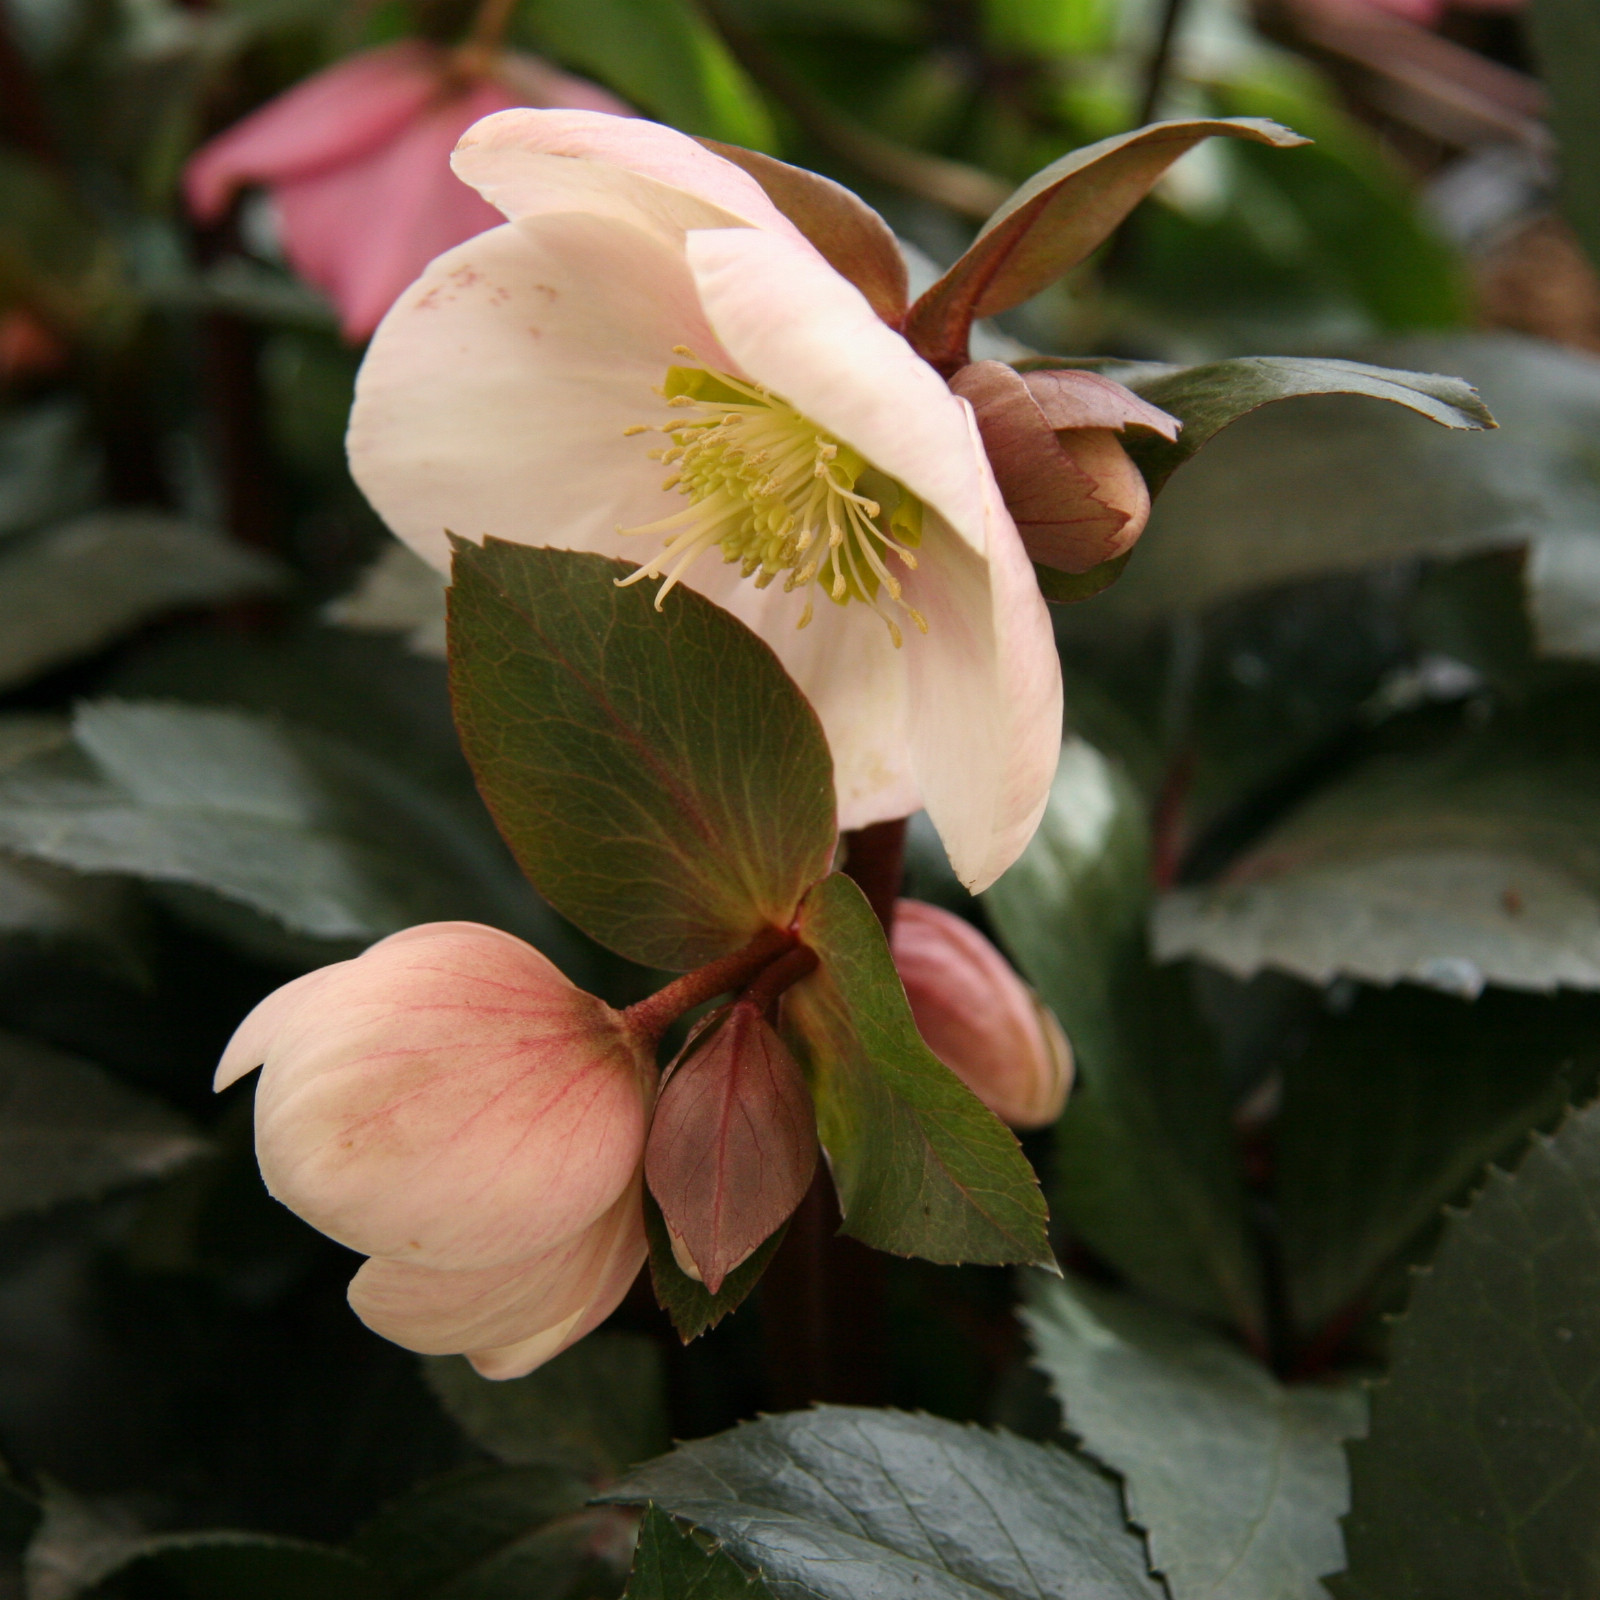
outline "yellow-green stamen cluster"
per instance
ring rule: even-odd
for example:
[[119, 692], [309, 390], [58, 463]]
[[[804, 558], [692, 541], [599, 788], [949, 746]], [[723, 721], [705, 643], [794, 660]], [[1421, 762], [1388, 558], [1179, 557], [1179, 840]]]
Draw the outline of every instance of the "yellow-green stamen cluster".
[[[882, 617], [897, 648], [902, 642], [900, 627], [879, 600], [880, 590], [924, 633], [928, 624], [905, 600], [890, 560], [915, 570], [914, 548], [921, 543], [922, 504], [899, 483], [871, 467], [860, 454], [815, 425], [779, 396], [726, 374], [675, 365], [660, 392], [679, 410], [692, 413], [679, 422], [627, 428], [628, 435], [656, 431], [668, 435], [671, 444], [649, 453], [671, 470], [662, 487], [686, 495], [689, 505], [660, 521], [618, 532], [663, 537], [661, 550], [623, 583], [662, 577], [656, 608], [694, 562], [714, 546], [762, 589], [783, 573], [786, 592], [818, 585], [835, 604], [861, 600]], [[813, 606], [808, 593], [797, 627], [811, 622]]]

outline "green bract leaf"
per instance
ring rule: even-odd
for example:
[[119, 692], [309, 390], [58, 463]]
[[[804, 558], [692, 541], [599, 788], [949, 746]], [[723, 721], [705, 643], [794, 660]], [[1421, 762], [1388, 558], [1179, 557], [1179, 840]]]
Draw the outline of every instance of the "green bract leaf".
[[692, 0], [536, 0], [523, 17], [538, 46], [578, 69], [594, 73], [625, 98], [675, 127], [742, 145], [773, 149], [777, 140], [763, 99]]
[[1284, 1068], [1283, 1097], [1275, 1135], [1275, 1172], [1286, 1291], [1292, 1316], [1303, 1335], [1312, 1336], [1338, 1314], [1357, 1306], [1383, 1269], [1426, 1234], [1446, 1202], [1461, 1197], [1486, 1163], [1519, 1151], [1531, 1130], [1554, 1120], [1567, 1104], [1592, 1092], [1600, 1062], [1594, 1001], [1586, 997], [1534, 998], [1491, 990], [1472, 1002], [1409, 987], [1361, 993], [1347, 1015], [1321, 1023], [1305, 1053], [1292, 1056]]
[[906, 335], [920, 352], [939, 366], [964, 360], [971, 323], [1021, 304], [1091, 255], [1151, 190], [1171, 164], [1207, 137], [1223, 135], [1287, 148], [1307, 141], [1265, 118], [1164, 121], [1074, 151], [1036, 173], [991, 216], [968, 251], [910, 308]]
[[1201, 1025], [1181, 979], [1152, 970], [1142, 929], [1150, 892], [1144, 807], [1130, 780], [1086, 742], [1072, 738], [1065, 745], [1046, 815], [1025, 853], [984, 898], [998, 929], [1023, 970], [1062, 1023], [1074, 1046], [1078, 1082], [1057, 1131], [1057, 1178], [1052, 1198], [1058, 1218], [1148, 1292], [1187, 1309], [1230, 1319], [1254, 1334], [1263, 1326], [1259, 1271], [1246, 1228], [1244, 1198], [1228, 1107], [1217, 1064], [1206, 1051]]
[[1349, 1504], [1342, 1441], [1362, 1433], [1366, 1398], [1356, 1389], [1282, 1385], [1260, 1364], [1208, 1333], [1121, 1296], [1073, 1282], [1034, 1278], [1025, 1314], [1037, 1357], [1064, 1409], [1066, 1427], [1091, 1455], [1122, 1475], [1129, 1518], [1145, 1530], [1153, 1568], [1164, 1577], [1174, 1600], [1325, 1600], [1317, 1577], [1340, 1566], [1343, 1555], [1338, 1520]]
[[1096, 1470], [1061, 1449], [924, 1416], [825, 1405], [811, 1411], [768, 1418], [688, 1445], [632, 1474], [606, 1497], [635, 1505], [649, 1501], [715, 1535], [739, 1564], [760, 1574], [781, 1600], [861, 1600], [861, 1596], [929, 1600], [1159, 1600], [1160, 1590], [1147, 1574], [1143, 1551], [1123, 1521], [1114, 1486]]
[[1038, 1184], [1014, 1136], [928, 1048], [918, 1033], [883, 932], [859, 887], [836, 873], [815, 886], [802, 904], [798, 927], [802, 940], [821, 959], [820, 969], [790, 990], [784, 1005], [785, 1036], [808, 1071], [817, 1110], [819, 1137], [827, 1153], [844, 1220], [841, 1231], [878, 1249], [947, 1263], [1053, 1263], [1046, 1234], [1047, 1211]]
[[653, 585], [616, 586], [633, 567], [605, 557], [491, 541], [482, 548], [458, 542], [449, 601], [453, 693], [462, 740], [486, 800], [525, 872], [551, 904], [602, 943], [643, 964], [685, 970], [734, 951], [766, 925], [787, 926], [806, 887], [827, 871], [835, 836], [831, 761], [819, 721], [767, 646], [729, 614], [682, 586], [655, 612]]
[[104, 645], [151, 618], [176, 609], [257, 595], [281, 581], [277, 564], [202, 527], [154, 512], [103, 510], [8, 543], [0, 553], [0, 689], [10, 687]]
[[203, 1152], [207, 1146], [185, 1118], [121, 1084], [90, 1063], [20, 1036], [0, 1031], [0, 1218], [42, 1208], [67, 1200], [89, 1198], [119, 1185], [162, 1175]]
[[1390, 1378], [1373, 1390], [1370, 1437], [1349, 1447], [1352, 1510], [1344, 1522], [1349, 1571], [1328, 1586], [1348, 1600], [1436, 1600], [1440, 1596], [1577, 1597], [1594, 1593], [1600, 1581], [1600, 1553], [1594, 1508], [1600, 1500], [1600, 1186], [1600, 1107], [1573, 1114], [1553, 1137], [1538, 1137], [1514, 1175], [1491, 1169], [1486, 1187], [1466, 1213], [1451, 1218], [1433, 1264], [1416, 1278], [1410, 1309], [1393, 1329]]
[[[1155, 494], [1173, 472], [1223, 429], [1254, 410], [1277, 401], [1326, 394], [1358, 395], [1401, 405], [1447, 428], [1477, 430], [1495, 427], [1495, 421], [1475, 389], [1463, 379], [1377, 367], [1358, 362], [1326, 358], [1251, 357], [1219, 361], [1186, 368], [1151, 363], [1134, 365], [1104, 362], [1088, 364], [1182, 421], [1183, 429], [1173, 442], [1147, 433], [1129, 433], [1123, 440]], [[1028, 367], [1056, 364], [1030, 361]]]
[[760, 1281], [787, 1232], [787, 1223], [781, 1226], [727, 1277], [715, 1295], [684, 1272], [674, 1257], [667, 1228], [659, 1207], [647, 1188], [643, 1194], [652, 1286], [658, 1303], [664, 1308], [679, 1335], [686, 1343], [713, 1327], [742, 1303]]
[[515, 1465], [554, 1462], [588, 1478], [607, 1477], [664, 1449], [668, 1443], [659, 1347], [645, 1335], [599, 1331], [523, 1378], [492, 1382], [480, 1377], [462, 1357], [428, 1357], [423, 1364], [430, 1387], [443, 1406], [473, 1441], [503, 1461]]
[[597, 1594], [616, 1594], [628, 1558], [632, 1528], [615, 1510], [584, 1506], [591, 1487], [583, 1480], [550, 1465], [516, 1467], [468, 1466], [420, 1485], [363, 1527], [351, 1542], [351, 1551], [386, 1579], [386, 1592], [396, 1600], [586, 1600]]
[[[1130, 620], [1198, 612], [1240, 594], [1281, 583], [1425, 555], [1447, 559], [1485, 550], [1532, 545], [1526, 580], [1543, 648], [1565, 654], [1600, 654], [1600, 573], [1593, 559], [1593, 531], [1600, 518], [1600, 488], [1591, 447], [1600, 425], [1600, 360], [1515, 335], [1414, 336], [1361, 351], [1366, 360], [1397, 370], [1460, 372], [1481, 394], [1500, 426], [1488, 433], [1441, 427], [1411, 412], [1411, 402], [1374, 406], [1336, 393], [1262, 408], [1226, 430], [1161, 493], [1128, 573], [1105, 600], [1068, 616], [1073, 627], [1126, 629]], [[1143, 386], [1135, 369], [1108, 367], [1107, 375]]]
[[318, 938], [367, 941], [424, 920], [479, 915], [493, 903], [470, 877], [479, 867], [456, 843], [451, 818], [426, 794], [372, 758], [324, 737], [231, 711], [108, 701], [81, 706], [73, 719], [73, 746], [0, 771], [0, 848], [82, 872], [127, 874], [153, 881], [202, 888], [274, 918], [292, 930]]
[[1546, 706], [1516, 726], [1469, 734], [1441, 751], [1376, 757], [1317, 795], [1232, 866], [1224, 882], [1165, 896], [1154, 924], [1160, 957], [1199, 956], [1242, 977], [1271, 966], [1320, 983], [1342, 974], [1384, 984], [1404, 978], [1470, 996], [1487, 982], [1546, 991], [1561, 985], [1600, 989], [1600, 877], [1591, 846], [1600, 822], [1600, 766], [1584, 725], [1563, 728], [1558, 709]]
[[1070, 573], [1034, 563], [1034, 571], [1044, 598], [1052, 603], [1071, 604], [1090, 599], [1107, 589], [1118, 579], [1132, 556], [1132, 550], [1079, 574]]
[[771, 1592], [760, 1578], [746, 1574], [721, 1547], [704, 1548], [692, 1534], [677, 1527], [671, 1518], [652, 1505], [644, 1513], [624, 1600], [769, 1600]]

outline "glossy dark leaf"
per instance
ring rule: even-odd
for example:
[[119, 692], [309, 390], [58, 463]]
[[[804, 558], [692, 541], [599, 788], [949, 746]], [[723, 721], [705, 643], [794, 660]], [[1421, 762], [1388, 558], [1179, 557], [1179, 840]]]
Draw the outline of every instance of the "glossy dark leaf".
[[880, 926], [860, 888], [836, 873], [817, 885], [803, 901], [798, 927], [802, 939], [821, 959], [821, 967], [784, 997], [784, 1030], [810, 1077], [820, 1135], [843, 1213], [843, 1232], [876, 1248], [942, 1262], [1053, 1263], [1046, 1235], [1046, 1208], [1035, 1177], [1013, 1135], [922, 1042]]
[[984, 898], [1007, 948], [1060, 1020], [1074, 1047], [1078, 1081], [1057, 1129], [1056, 1178], [1051, 1201], [1058, 1220], [1150, 1294], [1186, 1309], [1231, 1321], [1254, 1334], [1263, 1326], [1259, 1270], [1246, 1224], [1242, 1184], [1224, 1087], [1181, 974], [1164, 974], [1152, 968], [1142, 932], [1150, 891], [1144, 806], [1130, 779], [1085, 741], [1068, 739], [1046, 814], [1025, 853]]
[[1178, 1600], [1326, 1600], [1317, 1578], [1343, 1562], [1339, 1519], [1349, 1504], [1342, 1440], [1360, 1435], [1365, 1425], [1365, 1396], [1356, 1388], [1325, 1385], [1284, 1386], [1259, 1362], [1209, 1332], [1128, 1298], [1078, 1282], [1034, 1278], [1025, 1317], [1039, 1364], [1062, 1405], [1066, 1428], [1089, 1454], [1122, 1476], [1129, 1518], [1145, 1531], [1152, 1565]]
[[912, 305], [906, 333], [915, 347], [936, 364], [953, 364], [966, 355], [968, 331], [974, 319], [991, 316], [1021, 304], [1091, 255], [1150, 191], [1173, 162], [1207, 137], [1225, 135], [1288, 148], [1305, 142], [1300, 136], [1263, 118], [1163, 121], [1074, 151], [1036, 173], [1000, 206], [962, 257]]
[[651, 1505], [643, 1515], [625, 1600], [767, 1600], [771, 1593], [760, 1578], [746, 1574], [721, 1547], [704, 1547], [693, 1534], [678, 1527], [668, 1515]]
[[1433, 1263], [1415, 1279], [1410, 1307], [1392, 1330], [1390, 1375], [1373, 1390], [1370, 1435], [1349, 1448], [1352, 1508], [1344, 1523], [1349, 1570], [1328, 1585], [1345, 1600], [1433, 1600], [1446, 1595], [1491, 1595], [1512, 1600], [1578, 1600], [1600, 1586], [1600, 1538], [1593, 1508], [1600, 1499], [1600, 1189], [1600, 1107], [1572, 1115], [1552, 1137], [1538, 1136], [1513, 1174], [1495, 1169], [1468, 1211], [1451, 1219]]
[[979, 1600], [1158, 1600], [1161, 1591], [1148, 1575], [1140, 1542], [1124, 1523], [1115, 1486], [1092, 1467], [1061, 1449], [930, 1417], [826, 1405], [806, 1412], [767, 1418], [685, 1446], [628, 1476], [608, 1497], [634, 1504], [650, 1502], [712, 1534], [744, 1569], [758, 1572], [780, 1600]]
[[551, 904], [603, 944], [641, 963], [684, 970], [740, 948], [764, 925], [786, 926], [807, 886], [827, 870], [835, 834], [830, 758], [818, 719], [768, 648], [736, 619], [683, 586], [656, 613], [653, 585], [616, 586], [631, 566], [598, 556], [491, 541], [484, 547], [458, 544], [449, 600], [453, 695], [463, 743], [486, 800], [525, 872]]

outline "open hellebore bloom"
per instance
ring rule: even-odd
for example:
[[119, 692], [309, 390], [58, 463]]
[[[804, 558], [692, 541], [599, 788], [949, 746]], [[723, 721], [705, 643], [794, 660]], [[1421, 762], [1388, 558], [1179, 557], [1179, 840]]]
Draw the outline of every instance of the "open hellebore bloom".
[[471, 70], [465, 56], [419, 40], [408, 40], [352, 56], [312, 76], [224, 132], [197, 153], [184, 174], [189, 205], [202, 222], [218, 218], [241, 187], [266, 184], [277, 209], [285, 254], [297, 273], [326, 292], [340, 311], [343, 332], [353, 342], [368, 337], [398, 295], [437, 254], [501, 222], [501, 215], [448, 172], [448, 156], [464, 129], [488, 113], [519, 105], [574, 107], [626, 115], [628, 108], [598, 87], [528, 55], [498, 54]]
[[1175, 439], [1181, 423], [1119, 384], [1093, 372], [1065, 369], [1019, 372], [997, 361], [980, 361], [962, 369], [951, 378], [951, 388], [972, 403], [990, 462], [1030, 558], [1042, 565], [1078, 575], [1126, 553], [1138, 539], [1148, 519], [1152, 502], [1144, 479], [1116, 435], [1133, 428]]
[[1049, 620], [1026, 553], [996, 485], [970, 408], [879, 314], [904, 307], [904, 272], [882, 220], [846, 195], [850, 227], [877, 247], [872, 299], [829, 262], [848, 255], [847, 240], [825, 258], [745, 170], [685, 136], [654, 124], [579, 112], [513, 111], [490, 117], [465, 134], [454, 169], [512, 220], [442, 256], [397, 303], [375, 336], [359, 379], [348, 444], [355, 476], [392, 529], [442, 570], [450, 564], [447, 531], [629, 557], [663, 603], [685, 582], [737, 615], [772, 647], [818, 712], [832, 748], [843, 829], [928, 809], [960, 878], [975, 890], [992, 882], [1026, 844], [1042, 811], [1059, 750], [1061, 687]]
[[891, 939], [892, 953], [920, 1033], [931, 1050], [1002, 1120], [1020, 1130], [1050, 1125], [1061, 1115], [1071, 1084], [1074, 1066], [1070, 1046], [1056, 1019], [1020, 979], [997, 949], [965, 920], [935, 906], [912, 900], [898, 901]]
[[489, 1377], [524, 1373], [581, 1336], [616, 1307], [645, 1258], [639, 1178], [654, 1092], [653, 1048], [604, 1003], [572, 985], [542, 954], [508, 934], [468, 922], [413, 927], [380, 942], [355, 959], [310, 972], [264, 999], [239, 1026], [217, 1069], [219, 1091], [261, 1065], [255, 1108], [257, 1154], [268, 1191], [312, 1225], [370, 1258], [351, 1285], [351, 1305], [375, 1331], [419, 1352], [463, 1352]]

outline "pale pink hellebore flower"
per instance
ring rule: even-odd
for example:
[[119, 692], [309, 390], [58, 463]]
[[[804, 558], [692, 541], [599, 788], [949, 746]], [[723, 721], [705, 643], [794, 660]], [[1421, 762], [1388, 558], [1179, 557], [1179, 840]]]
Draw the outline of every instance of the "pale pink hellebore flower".
[[463, 136], [454, 169], [512, 220], [442, 256], [397, 303], [376, 334], [359, 377], [348, 443], [355, 477], [394, 531], [439, 568], [449, 569], [447, 531], [629, 557], [663, 596], [681, 580], [740, 617], [772, 647], [820, 715], [832, 749], [843, 829], [928, 810], [961, 880], [978, 890], [1018, 856], [1041, 816], [1060, 748], [1061, 684], [1047, 609], [984, 452], [971, 410], [775, 207], [752, 176], [683, 135], [653, 124], [580, 112], [512, 111], [489, 117]]
[[507, 933], [471, 923], [438, 923], [395, 933], [354, 959], [308, 973], [263, 999], [234, 1033], [216, 1073], [219, 1091], [261, 1065], [255, 1108], [257, 1156], [269, 1192], [314, 1227], [370, 1257], [350, 1286], [351, 1305], [375, 1332], [421, 1353], [465, 1353], [486, 1377], [520, 1376], [584, 1335], [618, 1305], [646, 1257], [640, 1176], [656, 1081], [652, 1047], [599, 999], [573, 986], [542, 954]]
[[474, 77], [462, 72], [458, 57], [440, 46], [409, 40], [354, 55], [308, 78], [210, 141], [189, 161], [184, 180], [190, 208], [203, 222], [218, 219], [241, 187], [267, 185], [277, 208], [284, 251], [295, 272], [328, 294], [340, 313], [342, 331], [353, 343], [368, 337], [399, 294], [439, 253], [503, 221], [499, 213], [448, 172], [448, 155], [465, 129], [492, 112], [529, 103], [628, 115], [628, 108], [597, 86], [559, 71], [534, 57], [505, 53]]
[[931, 904], [903, 899], [897, 902], [891, 940], [892, 952], [918, 1028], [929, 1048], [1003, 1121], [1020, 1130], [1048, 1126], [1061, 1115], [1073, 1078], [1071, 1047], [1055, 1018], [1023, 983], [993, 944], [963, 919]]

